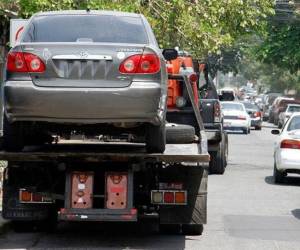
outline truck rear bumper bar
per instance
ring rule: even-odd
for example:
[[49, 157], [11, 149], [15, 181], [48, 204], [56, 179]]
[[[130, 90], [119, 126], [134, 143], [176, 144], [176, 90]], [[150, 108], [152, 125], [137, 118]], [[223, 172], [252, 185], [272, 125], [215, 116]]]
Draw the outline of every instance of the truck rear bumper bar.
[[90, 144], [81, 142], [79, 144], [75, 142], [69, 143], [64, 143], [46, 146], [42, 148], [28, 148], [21, 152], [12, 152], [0, 151], [0, 160], [3, 160], [17, 162], [21, 162], [62, 161], [69, 161], [104, 162], [110, 161], [121, 162], [155, 162], [178, 163], [184, 162], [187, 163], [207, 163], [211, 160], [209, 154], [206, 152], [201, 153], [199, 145], [197, 143], [187, 144], [167, 144], [166, 149], [164, 153], [155, 153], [151, 154], [146, 152], [144, 144], [124, 143], [118, 143], [118, 145], [111, 143], [98, 143]]
[[137, 221], [137, 210], [135, 209], [113, 210], [111, 209], [81, 209], [81, 211], [77, 209], [62, 209], [59, 213], [58, 218], [59, 220], [66, 221]]

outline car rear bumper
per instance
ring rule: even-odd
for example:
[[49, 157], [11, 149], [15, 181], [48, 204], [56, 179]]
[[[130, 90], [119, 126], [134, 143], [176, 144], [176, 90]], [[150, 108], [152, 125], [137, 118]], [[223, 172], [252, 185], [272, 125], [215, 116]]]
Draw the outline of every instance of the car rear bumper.
[[83, 124], [133, 122], [148, 122], [159, 125], [163, 121], [166, 103], [166, 97], [165, 92], [160, 83], [152, 82], [133, 82], [129, 87], [121, 88], [73, 88], [39, 87], [35, 86], [31, 81], [7, 81], [4, 86], [5, 100], [5, 111], [8, 117], [9, 121], [42, 121], [58, 123], [72, 123]]
[[262, 120], [259, 118], [251, 118], [251, 126], [254, 127], [258, 126], [262, 126]]
[[280, 149], [277, 155], [276, 161], [276, 165], [278, 170], [300, 170], [300, 153], [298, 149]]
[[223, 128], [226, 130], [240, 130], [247, 129], [249, 128], [249, 124], [247, 120], [231, 120], [225, 119], [224, 122]]

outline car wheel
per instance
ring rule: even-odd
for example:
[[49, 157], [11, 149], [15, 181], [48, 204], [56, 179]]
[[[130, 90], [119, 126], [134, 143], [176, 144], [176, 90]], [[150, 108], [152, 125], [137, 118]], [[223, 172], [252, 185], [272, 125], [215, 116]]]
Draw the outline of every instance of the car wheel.
[[278, 170], [276, 166], [276, 164], [274, 164], [274, 168], [273, 175], [275, 184], [276, 183], [283, 183], [285, 175], [286, 175], [285, 173]]
[[248, 128], [245, 128], [241, 131], [243, 131], [243, 134], [248, 134], [248, 130], [249, 132]]
[[182, 227], [182, 234], [185, 235], [192, 235], [190, 236], [202, 235], [203, 231], [203, 225], [201, 224], [183, 224]]
[[165, 149], [166, 141], [166, 134], [165, 123], [163, 123], [159, 126], [156, 126], [151, 124], [147, 125], [146, 138], [146, 149], [148, 153], [163, 153]]
[[215, 151], [209, 152], [211, 159], [209, 165], [209, 173], [212, 174], [216, 174], [220, 175], [224, 174], [225, 170], [225, 162], [224, 164], [225, 158], [225, 151], [224, 153], [222, 149], [218, 151]]
[[191, 125], [167, 124], [166, 127], [166, 142], [172, 144], [179, 144], [190, 143], [194, 142], [195, 138], [195, 131], [194, 127], [190, 126]]
[[10, 123], [7, 118], [5, 114], [4, 113], [3, 120], [3, 148], [8, 151], [20, 151], [24, 148], [25, 144], [25, 140], [24, 129], [22, 125], [22, 123], [18, 122]]
[[256, 125], [255, 130], [261, 130], [263, 128], [261, 126], [257, 126]]

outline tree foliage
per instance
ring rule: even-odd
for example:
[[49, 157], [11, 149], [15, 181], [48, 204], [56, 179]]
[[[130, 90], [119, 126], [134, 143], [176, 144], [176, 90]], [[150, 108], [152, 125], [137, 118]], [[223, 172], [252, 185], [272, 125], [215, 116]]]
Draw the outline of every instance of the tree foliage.
[[0, 9], [3, 9], [5, 4], [17, 6], [17, 12], [19, 16], [27, 18], [36, 12], [53, 10], [74, 9], [108, 9], [142, 13], [147, 17], [151, 24], [157, 37], [161, 47], [171, 47], [178, 46], [183, 49], [188, 50], [198, 57], [205, 58], [212, 53], [220, 54], [222, 48], [230, 46], [242, 35], [254, 32], [262, 32], [265, 26], [265, 20], [267, 16], [273, 13], [273, 0], [178, 0], [99, 0], [3, 0]]
[[296, 3], [290, 2], [291, 3], [284, 6], [278, 4], [276, 10], [276, 14], [273, 19], [269, 22], [269, 26], [267, 32], [267, 34], [262, 44], [258, 48], [256, 52], [257, 54], [257, 58], [264, 63], [273, 64], [283, 69], [288, 70], [292, 73], [297, 73], [300, 69], [300, 18], [299, 11], [300, 13], [299, 5], [296, 5]]

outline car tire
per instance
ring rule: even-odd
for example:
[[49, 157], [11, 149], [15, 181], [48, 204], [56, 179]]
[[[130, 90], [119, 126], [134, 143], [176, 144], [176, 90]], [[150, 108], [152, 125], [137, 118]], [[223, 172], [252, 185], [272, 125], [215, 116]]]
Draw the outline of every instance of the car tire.
[[274, 165], [273, 176], [275, 184], [276, 183], [283, 183], [284, 181], [285, 174], [284, 172], [280, 172], [277, 168], [275, 163]]
[[165, 151], [166, 139], [166, 132], [165, 123], [162, 123], [160, 126], [156, 126], [151, 124], [147, 125], [146, 138], [146, 149], [148, 153], [162, 153]]
[[261, 130], [263, 128], [260, 126], [255, 126], [255, 130]]
[[178, 144], [191, 143], [195, 141], [195, 128], [189, 125], [175, 124], [168, 124], [166, 127], [166, 142], [170, 144]]
[[185, 235], [192, 235], [190, 236], [202, 235], [203, 231], [204, 228], [202, 224], [183, 224], [182, 227], [182, 234]]
[[244, 135], [245, 133], [247, 135], [249, 132], [248, 128], [245, 128], [242, 130]]
[[8, 151], [20, 151], [24, 148], [25, 144], [25, 135], [24, 131], [23, 124], [19, 122], [10, 123], [8, 120], [6, 115], [4, 113], [3, 120], [3, 148]]
[[209, 173], [212, 174], [223, 175], [225, 171], [225, 165], [226, 167], [224, 160], [225, 162], [225, 153], [223, 149], [222, 149], [218, 151], [213, 151], [209, 152], [211, 159], [209, 165]]

